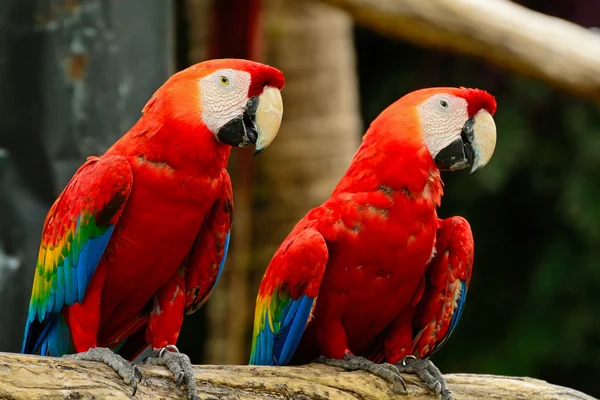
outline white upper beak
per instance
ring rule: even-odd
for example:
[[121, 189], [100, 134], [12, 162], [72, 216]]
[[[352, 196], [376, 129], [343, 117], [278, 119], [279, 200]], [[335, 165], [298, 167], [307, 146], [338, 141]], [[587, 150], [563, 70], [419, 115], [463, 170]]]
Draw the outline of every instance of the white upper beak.
[[472, 174], [486, 165], [491, 159], [495, 149], [497, 136], [495, 123], [493, 118], [489, 112], [483, 109], [474, 116], [473, 134], [474, 138], [472, 145], [474, 153], [474, 160], [470, 174]]
[[276, 88], [267, 86], [259, 97], [259, 101], [255, 119], [256, 127], [257, 125], [258, 136], [255, 148], [255, 154], [257, 154], [265, 148], [269, 146], [276, 136], [279, 130], [281, 124], [283, 111], [283, 103], [280, 91]]

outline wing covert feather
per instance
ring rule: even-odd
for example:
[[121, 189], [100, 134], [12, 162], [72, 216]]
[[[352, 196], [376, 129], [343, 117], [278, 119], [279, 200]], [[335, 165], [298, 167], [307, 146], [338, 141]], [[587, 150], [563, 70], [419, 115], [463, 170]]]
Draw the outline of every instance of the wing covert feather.
[[435, 256], [426, 272], [426, 281], [423, 295], [416, 308], [414, 324], [415, 337], [413, 341], [413, 355], [422, 358], [426, 358], [442, 347], [456, 327], [461, 316], [466, 302], [467, 291], [471, 276], [474, 257], [474, 241], [470, 226], [463, 217], [454, 217], [442, 221], [438, 231]]
[[314, 229], [306, 229], [293, 234], [284, 241], [269, 265], [262, 281], [256, 303], [252, 350], [250, 363], [256, 365], [284, 365], [288, 363], [297, 348], [305, 328], [309, 321], [317, 299], [320, 286], [328, 259], [328, 247], [322, 235]]
[[64, 352], [69, 347], [70, 335], [64, 319], [58, 317], [64, 307], [83, 301], [88, 284], [104, 252], [127, 201], [133, 185], [133, 176], [131, 168], [127, 160], [119, 155], [103, 158], [91, 157], [79, 168], [55, 202], [48, 213], [44, 225], [36, 268], [24, 338], [22, 352], [28, 353], [41, 352], [53, 355]]

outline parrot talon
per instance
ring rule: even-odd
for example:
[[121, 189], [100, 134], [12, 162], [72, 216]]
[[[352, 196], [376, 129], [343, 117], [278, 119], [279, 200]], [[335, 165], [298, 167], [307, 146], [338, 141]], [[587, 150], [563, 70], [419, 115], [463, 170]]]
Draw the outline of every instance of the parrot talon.
[[[403, 393], [407, 393], [407, 387], [405, 381], [400, 375], [399, 369], [395, 366], [389, 363], [379, 364], [374, 363], [363, 357], [346, 354], [344, 359], [334, 359], [321, 356], [317, 358], [314, 362], [336, 367], [340, 367], [348, 371], [355, 371], [362, 370], [373, 374], [381, 378], [392, 385], [392, 388], [396, 391]], [[402, 390], [398, 390], [398, 385], [402, 386]]]
[[389, 363], [384, 363], [380, 364], [376, 364], [384, 368], [385, 368], [396, 374], [400, 373], [399, 372], [398, 368], [394, 365]]
[[146, 363], [155, 365], [164, 366], [174, 375], [175, 383], [178, 386], [185, 382], [188, 394], [188, 400], [197, 400], [197, 386], [190, 359], [186, 354], [182, 353], [173, 345], [167, 345], [169, 346], [154, 350], [154, 355], [145, 360]]
[[137, 365], [135, 365], [133, 366], [134, 372], [134, 374], [137, 381], [140, 382], [142, 381], [143, 375], [140, 369]]
[[178, 375], [176, 381], [176, 386], [180, 386], [183, 381], [185, 374], [182, 370]]
[[418, 359], [413, 356], [405, 356], [397, 365], [400, 372], [416, 374], [427, 386], [434, 393], [442, 396], [442, 400], [453, 400], [452, 392], [448, 389], [445, 379], [438, 368], [428, 359]]
[[132, 387], [132, 398], [137, 393], [137, 382], [142, 380], [142, 374], [139, 368], [112, 351], [111, 349], [102, 347], [94, 347], [96, 348], [91, 348], [87, 351], [79, 353], [63, 355], [62, 358], [73, 359], [85, 361], [90, 361], [101, 362], [109, 366], [124, 380], [124, 382]]

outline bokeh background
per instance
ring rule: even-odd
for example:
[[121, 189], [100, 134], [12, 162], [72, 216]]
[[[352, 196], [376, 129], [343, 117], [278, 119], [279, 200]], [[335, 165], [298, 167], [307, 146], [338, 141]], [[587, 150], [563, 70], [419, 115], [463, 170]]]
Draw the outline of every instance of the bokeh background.
[[[473, 19], [471, 7], [456, 8], [460, 11], [410, 25], [398, 19], [399, 30], [376, 13], [394, 1], [318, 0], [2, 0], [0, 8], [0, 351], [19, 352], [42, 221], [52, 202], [87, 155], [100, 154], [135, 123], [146, 100], [175, 71], [207, 58], [234, 57], [257, 59], [279, 67], [286, 75], [284, 123], [276, 142], [259, 157], [253, 158], [250, 150], [233, 150], [229, 168], [234, 182], [235, 210], [231, 250], [221, 282], [204, 308], [186, 319], [178, 346], [197, 363], [226, 364], [247, 363], [255, 296], [261, 276], [272, 254], [299, 218], [327, 197], [347, 167], [366, 126], [384, 108], [407, 92], [427, 86], [468, 86], [489, 90], [497, 99], [498, 146], [491, 164], [471, 178], [465, 173], [444, 173], [445, 194], [439, 216], [463, 215], [471, 222], [476, 242], [475, 266], [465, 312], [450, 341], [432, 358], [444, 372], [488, 373], [535, 377], [600, 396], [600, 294], [600, 120], [598, 78], [593, 74], [574, 85], [567, 74], [585, 63], [600, 65], [600, 34], [594, 43], [593, 28], [567, 37], [559, 28], [538, 41], [552, 50], [554, 43], [568, 43], [575, 51], [581, 47], [582, 57], [562, 56], [558, 45], [554, 60], [539, 58], [540, 69], [555, 65], [554, 78], [536, 72], [536, 68], [519, 68], [519, 52], [501, 51], [530, 32], [516, 19], [503, 38], [483, 38], [498, 45], [471, 48], [468, 41], [452, 38], [452, 19], [489, 23], [490, 15]], [[596, 0], [528, 0], [518, 2], [530, 9], [590, 28], [600, 24], [600, 3]], [[516, 8], [506, 0], [489, 0], [489, 13]], [[531, 18], [531, 32], [551, 20]], [[450, 29], [442, 41], [433, 21]], [[395, 0], [401, 4], [418, 5], [414, 0]], [[473, 35], [487, 30], [473, 25]], [[561, 65], [571, 68], [561, 77]], [[528, 51], [538, 52], [535, 40]]]

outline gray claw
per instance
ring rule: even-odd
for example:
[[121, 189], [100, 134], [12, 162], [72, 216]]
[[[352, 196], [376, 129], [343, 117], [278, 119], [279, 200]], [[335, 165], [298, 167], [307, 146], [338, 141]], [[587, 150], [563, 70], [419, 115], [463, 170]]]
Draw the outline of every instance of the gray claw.
[[134, 397], [137, 391], [137, 381], [133, 380], [131, 384], [132, 387], [132, 389], [133, 387], [131, 396]]
[[143, 375], [141, 371], [137, 365], [134, 365], [134, 371], [135, 377], [136, 377], [138, 382], [141, 382]]
[[425, 359], [418, 359], [413, 356], [405, 356], [397, 365], [399, 371], [405, 373], [412, 373], [417, 375], [427, 386], [431, 391], [438, 395], [441, 395], [443, 400], [453, 400], [451, 392], [448, 388], [445, 379], [438, 368], [429, 360]]
[[447, 389], [446, 390], [442, 390], [441, 396], [442, 394], [442, 400], [453, 400], [453, 397], [451, 392]]
[[[355, 356], [351, 354], [346, 354], [344, 359], [333, 359], [322, 356], [318, 357], [315, 362], [331, 366], [343, 368], [348, 371], [352, 371], [363, 370], [371, 373], [383, 379], [392, 385], [395, 391], [406, 393], [407, 389], [405, 381], [400, 375], [398, 367], [388, 363], [380, 364], [374, 363], [363, 357]], [[398, 385], [402, 387], [402, 391], [398, 390]]]
[[185, 376], [185, 374], [182, 370], [178, 375], [176, 381], [176, 386], [178, 386], [182, 383]]
[[88, 361], [101, 362], [109, 366], [122, 377], [125, 383], [132, 387], [132, 397], [137, 393], [137, 382], [142, 380], [142, 374], [139, 368], [112, 351], [110, 348], [97, 347], [87, 350], [89, 351], [73, 354], [63, 355], [63, 358], [67, 358]]
[[174, 376], [175, 378], [175, 383], [178, 387], [183, 382], [185, 382], [189, 400], [197, 400], [198, 398], [196, 393], [197, 387], [190, 359], [187, 355], [179, 352], [176, 347], [171, 345], [164, 348], [160, 349], [154, 351], [154, 355], [145, 360], [145, 363], [167, 367]]

